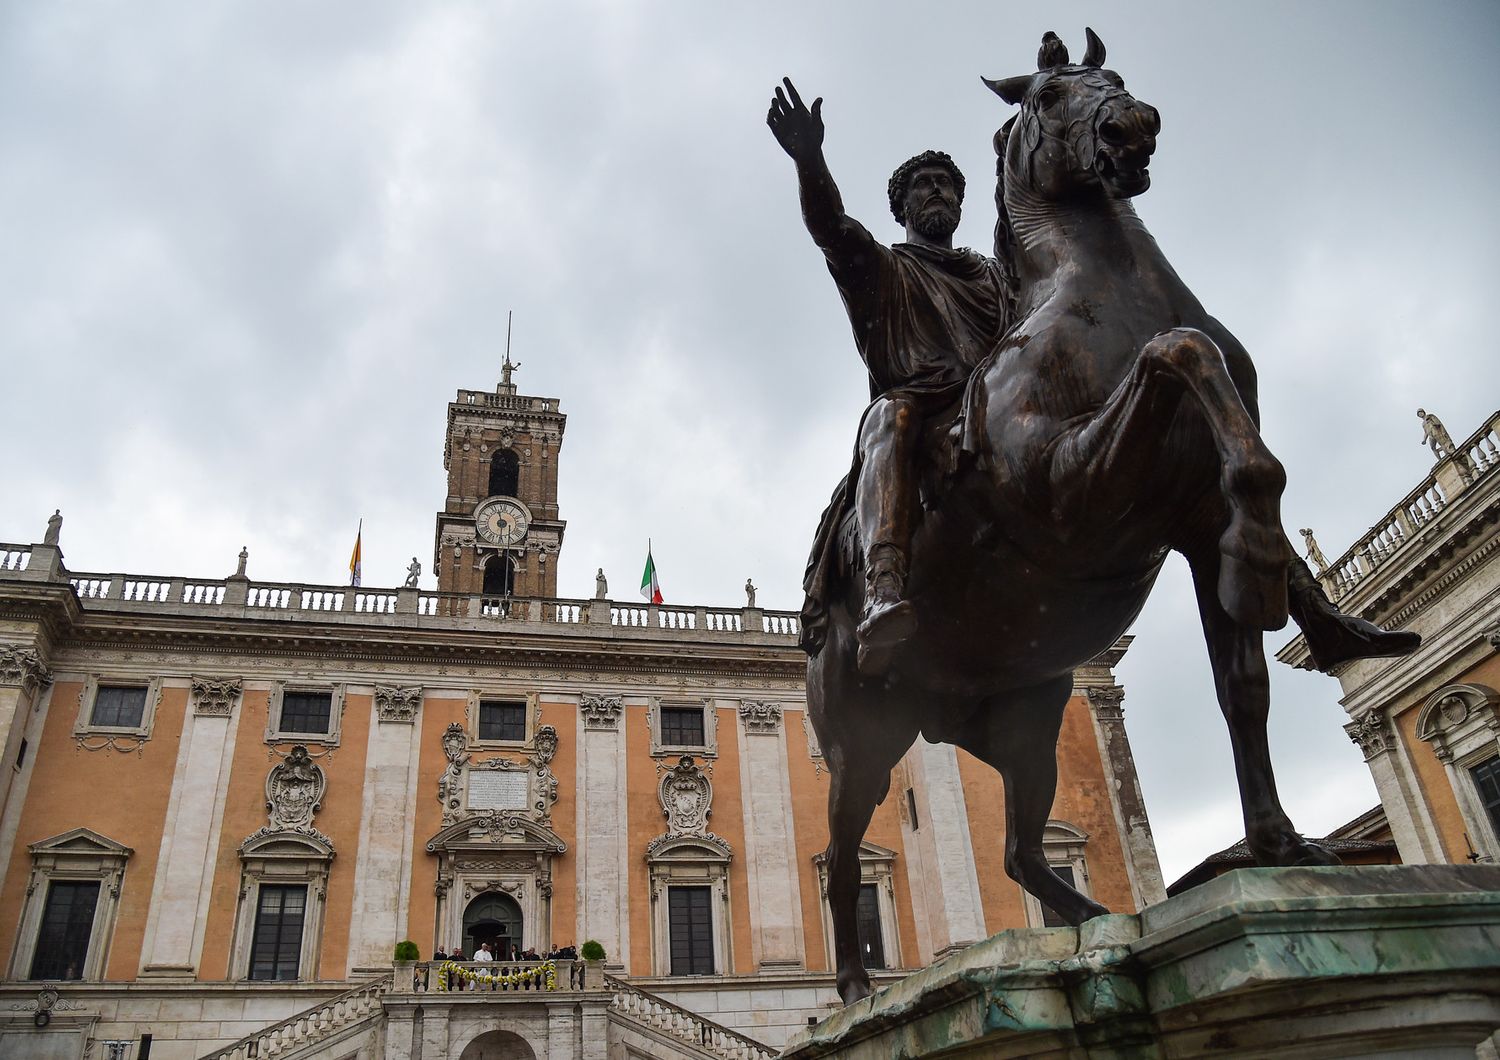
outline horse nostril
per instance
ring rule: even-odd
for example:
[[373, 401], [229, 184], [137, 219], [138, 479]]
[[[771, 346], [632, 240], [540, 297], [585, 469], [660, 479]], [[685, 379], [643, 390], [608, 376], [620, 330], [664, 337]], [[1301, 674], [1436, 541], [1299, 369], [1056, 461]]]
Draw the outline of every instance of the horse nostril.
[[1125, 131], [1118, 123], [1111, 119], [1107, 119], [1099, 125], [1100, 136], [1107, 143], [1113, 145], [1121, 144], [1125, 138]]

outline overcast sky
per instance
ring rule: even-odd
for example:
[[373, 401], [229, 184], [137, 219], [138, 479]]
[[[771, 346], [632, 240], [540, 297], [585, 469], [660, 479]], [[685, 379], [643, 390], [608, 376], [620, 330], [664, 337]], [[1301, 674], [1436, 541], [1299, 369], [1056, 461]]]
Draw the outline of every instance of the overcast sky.
[[[890, 170], [922, 148], [949, 150], [971, 181], [960, 242], [988, 250], [993, 219], [991, 134], [1010, 112], [978, 79], [1032, 71], [1041, 32], [1055, 28], [1079, 57], [1086, 23], [1105, 39], [1111, 66], [1164, 118], [1151, 189], [1136, 206], [1179, 272], [1258, 361], [1266, 438], [1288, 467], [1287, 527], [1313, 526], [1327, 555], [1337, 556], [1430, 470], [1414, 409], [1435, 410], [1461, 439], [1500, 404], [1495, 342], [1485, 324], [1500, 284], [1495, 178], [1500, 166], [1500, 5], [1489, 3], [1027, 4], [418, 4], [414, 3], [4, 4], [0, 12], [0, 434], [7, 453], [0, 540], [35, 541], [58, 506], [72, 570], [225, 576], [246, 544], [253, 579], [340, 583], [362, 517], [366, 585], [397, 585], [413, 553], [430, 571], [446, 404], [457, 389], [495, 386], [510, 309], [522, 392], [559, 397], [570, 420], [561, 457], [562, 593], [587, 597], [601, 565], [617, 598], [633, 596], [650, 536], [668, 601], [736, 605], [751, 575], [765, 607], [798, 608], [805, 553], [819, 513], [846, 464], [866, 385], [839, 298], [800, 222], [793, 170], [763, 124], [771, 89], [784, 74], [825, 103], [826, 152], [849, 211], [885, 240], [900, 239], [883, 194]], [[1141, 621], [1121, 672], [1132, 739], [1167, 879], [1243, 834], [1227, 739], [1213, 698], [1184, 566], [1173, 559]], [[1302, 831], [1319, 835], [1377, 803], [1365, 766], [1343, 733], [1336, 681], [1276, 665], [1272, 734], [1284, 800]]]

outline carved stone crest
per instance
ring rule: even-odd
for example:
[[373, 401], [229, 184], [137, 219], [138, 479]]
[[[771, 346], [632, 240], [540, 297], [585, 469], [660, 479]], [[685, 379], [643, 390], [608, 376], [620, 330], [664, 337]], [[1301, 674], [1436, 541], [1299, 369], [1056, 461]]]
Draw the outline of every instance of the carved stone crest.
[[779, 704], [771, 702], [742, 700], [738, 709], [742, 723], [747, 734], [774, 734], [780, 731], [782, 723], [782, 709]]
[[585, 730], [617, 730], [623, 711], [622, 696], [597, 695], [585, 693], [580, 698], [580, 711], [584, 719]]
[[196, 677], [191, 680], [191, 689], [194, 701], [194, 714], [201, 716], [229, 716], [232, 712], [235, 701], [242, 695], [242, 682], [238, 677], [224, 680]]
[[1358, 745], [1366, 761], [1388, 750], [1391, 746], [1392, 734], [1384, 715], [1377, 711], [1370, 711], [1343, 726], [1352, 742]]
[[246, 843], [274, 834], [290, 832], [315, 838], [332, 848], [332, 842], [314, 827], [314, 816], [320, 807], [326, 788], [326, 777], [322, 769], [310, 758], [305, 745], [295, 745], [287, 756], [269, 771], [265, 788], [269, 823], [246, 839]]
[[34, 689], [52, 684], [52, 673], [34, 650], [5, 645], [0, 645], [0, 685], [8, 685]]
[[378, 721], [409, 723], [414, 722], [422, 702], [423, 690], [421, 686], [398, 687], [376, 685], [374, 691], [374, 700]]
[[667, 837], [706, 834], [707, 821], [711, 813], [712, 788], [708, 778], [690, 755], [683, 755], [676, 766], [664, 774], [659, 785], [659, 798], [668, 822]]

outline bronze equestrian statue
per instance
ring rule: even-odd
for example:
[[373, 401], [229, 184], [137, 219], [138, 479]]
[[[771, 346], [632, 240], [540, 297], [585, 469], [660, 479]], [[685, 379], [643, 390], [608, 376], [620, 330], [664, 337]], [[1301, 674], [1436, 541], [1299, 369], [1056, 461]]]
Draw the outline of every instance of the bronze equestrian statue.
[[[1075, 66], [1055, 34], [1045, 36], [1036, 73], [986, 84], [1021, 111], [998, 134], [997, 261], [972, 261], [950, 246], [963, 184], [950, 164], [922, 156], [891, 189], [893, 212], [906, 223], [909, 243], [885, 249], [846, 214], [822, 155], [821, 99], [807, 109], [788, 80], [772, 101], [767, 123], [798, 169], [804, 215], [845, 300], [876, 399], [863, 421], [853, 469], [825, 514], [806, 579], [807, 706], [831, 773], [828, 893], [834, 924], [839, 993], [847, 1004], [870, 994], [856, 929], [860, 839], [889, 787], [889, 772], [920, 735], [963, 748], [1000, 771], [1005, 785], [1006, 872], [1073, 925], [1108, 911], [1051, 872], [1041, 845], [1056, 786], [1055, 746], [1075, 669], [1110, 647], [1138, 616], [1169, 550], [1183, 553], [1191, 568], [1220, 706], [1228, 721], [1250, 850], [1262, 865], [1337, 864], [1333, 854], [1298, 834], [1278, 801], [1267, 742], [1268, 681], [1262, 635], [1296, 618], [1321, 669], [1355, 657], [1410, 653], [1420, 641], [1338, 613], [1291, 550], [1278, 514], [1285, 473], [1259, 435], [1255, 370], [1246, 351], [1185, 287], [1128, 202], [1147, 189], [1160, 118], [1104, 66], [1104, 46], [1090, 29], [1086, 56]], [[955, 215], [924, 230], [912, 220], [927, 207]], [[967, 381], [959, 408], [945, 416], [955, 373]], [[972, 346], [994, 328], [1003, 333], [977, 364]]]

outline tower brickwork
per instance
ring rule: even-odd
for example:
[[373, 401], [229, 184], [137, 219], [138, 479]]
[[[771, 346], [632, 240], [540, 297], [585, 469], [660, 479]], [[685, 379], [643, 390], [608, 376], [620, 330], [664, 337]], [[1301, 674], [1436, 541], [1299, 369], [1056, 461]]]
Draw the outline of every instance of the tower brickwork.
[[556, 597], [557, 562], [565, 528], [558, 509], [558, 459], [566, 423], [557, 399], [519, 395], [514, 384], [506, 381], [493, 392], [460, 390], [448, 409], [443, 463], [448, 474], [446, 502], [436, 518], [434, 564], [439, 591], [490, 596]]

